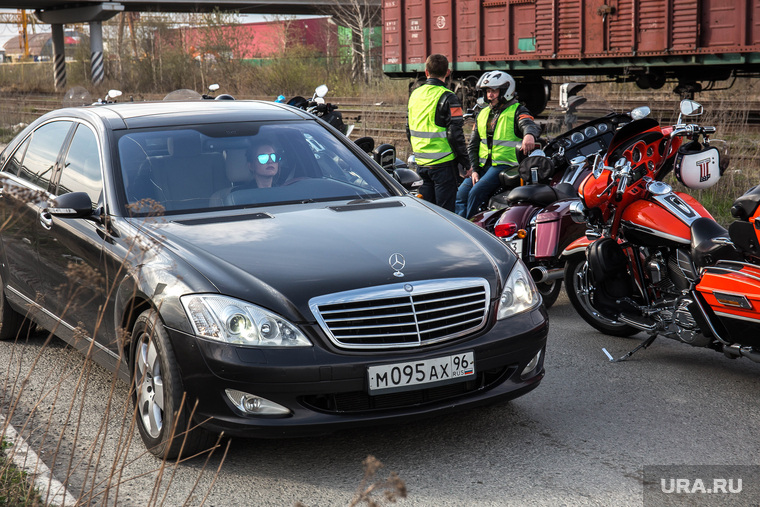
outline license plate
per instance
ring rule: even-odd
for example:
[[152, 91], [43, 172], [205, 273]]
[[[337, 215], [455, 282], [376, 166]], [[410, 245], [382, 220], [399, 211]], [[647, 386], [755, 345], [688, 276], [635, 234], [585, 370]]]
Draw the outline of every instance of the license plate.
[[475, 376], [474, 354], [472, 351], [449, 356], [417, 361], [368, 367], [369, 391], [371, 393], [403, 391], [436, 384], [445, 384], [463, 381]]
[[523, 239], [515, 239], [517, 240], [506, 241], [506, 244], [515, 252], [518, 257], [522, 257], [522, 247]]

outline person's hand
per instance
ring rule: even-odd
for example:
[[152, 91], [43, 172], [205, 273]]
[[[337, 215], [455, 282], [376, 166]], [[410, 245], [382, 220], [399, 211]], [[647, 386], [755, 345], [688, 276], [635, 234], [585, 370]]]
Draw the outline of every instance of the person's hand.
[[526, 134], [522, 140], [521, 150], [526, 156], [535, 148], [535, 140], [534, 136], [530, 134]]
[[471, 177], [472, 179], [473, 185], [479, 181], [479, 177], [478, 173], [473, 170]]
[[471, 167], [464, 173], [463, 177], [466, 178], [470, 178], [473, 173], [474, 172], [472, 167]]

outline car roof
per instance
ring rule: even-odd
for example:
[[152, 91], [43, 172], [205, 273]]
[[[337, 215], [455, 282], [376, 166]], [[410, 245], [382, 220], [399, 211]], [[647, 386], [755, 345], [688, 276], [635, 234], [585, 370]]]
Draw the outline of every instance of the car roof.
[[287, 105], [264, 101], [235, 100], [235, 101], [198, 100], [196, 101], [169, 101], [113, 103], [61, 109], [50, 113], [50, 116], [71, 116], [98, 117], [113, 129], [128, 128], [140, 128], [196, 124], [236, 122], [247, 121], [291, 121], [315, 118], [300, 110]]

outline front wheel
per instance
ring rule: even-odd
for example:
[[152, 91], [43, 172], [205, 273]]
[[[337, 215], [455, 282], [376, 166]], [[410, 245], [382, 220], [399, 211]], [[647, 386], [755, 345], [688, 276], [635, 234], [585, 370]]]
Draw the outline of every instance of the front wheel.
[[565, 265], [565, 282], [566, 292], [571, 303], [580, 316], [591, 326], [605, 334], [622, 337], [628, 337], [640, 332], [636, 328], [602, 316], [592, 305], [590, 297], [593, 287], [589, 277], [588, 267], [585, 255], [581, 254], [572, 256]]
[[210, 446], [212, 442], [211, 434], [199, 428], [191, 428], [190, 412], [187, 399], [183, 402], [183, 386], [180, 374], [169, 338], [157, 313], [152, 310], [146, 310], [138, 318], [133, 328], [133, 378], [134, 392], [133, 397], [137, 413], [137, 425], [144, 444], [152, 454], [165, 459], [173, 459], [179, 456], [188, 457]]

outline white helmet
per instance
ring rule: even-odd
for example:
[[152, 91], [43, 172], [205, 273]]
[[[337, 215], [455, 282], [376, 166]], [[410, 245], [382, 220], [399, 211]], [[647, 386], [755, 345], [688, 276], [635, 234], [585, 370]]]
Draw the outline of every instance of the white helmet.
[[702, 189], [712, 187], [720, 178], [724, 169], [720, 163], [720, 155], [718, 150], [714, 147], [704, 147], [698, 142], [694, 141], [681, 146], [677, 152], [674, 164], [674, 169], [675, 175], [678, 181], [690, 189]]
[[510, 100], [514, 97], [516, 86], [515, 80], [507, 73], [503, 71], [490, 71], [483, 74], [478, 81], [476, 85], [477, 89], [493, 88], [501, 90], [501, 94], [506, 100]]

